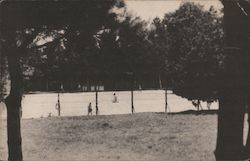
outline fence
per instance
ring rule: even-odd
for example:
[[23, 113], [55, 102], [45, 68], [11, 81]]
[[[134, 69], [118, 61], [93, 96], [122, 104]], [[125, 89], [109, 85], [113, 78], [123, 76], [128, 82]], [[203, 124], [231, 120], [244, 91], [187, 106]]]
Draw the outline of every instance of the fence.
[[[38, 93], [34, 94], [26, 94], [23, 99], [22, 104], [22, 118], [33, 118], [46, 117], [50, 115], [57, 116], [58, 112], [56, 108], [56, 104], [58, 99], [58, 93]], [[87, 115], [87, 109], [90, 102], [92, 103], [93, 115], [95, 114], [96, 106], [96, 92], [79, 92], [77, 93], [60, 93], [59, 96], [60, 100], [61, 116], [76, 116]], [[104, 92], [98, 92], [98, 101], [99, 115], [122, 114], [127, 114], [131, 113], [131, 91], [114, 91], [108, 92]], [[146, 112], [165, 112], [165, 90], [144, 90], [142, 91], [134, 91], [134, 105], [135, 113]], [[170, 91], [167, 91], [167, 97], [168, 107], [167, 112], [178, 112], [191, 109], [195, 109], [191, 102], [186, 99], [181, 97], [174, 94]], [[216, 102], [211, 104], [211, 109], [218, 109], [218, 103]], [[206, 102], [200, 102], [204, 109], [207, 107]], [[114, 92], [117, 98], [117, 102], [113, 103], [114, 96]], [[1, 106], [1, 114], [4, 115], [4, 110]]]

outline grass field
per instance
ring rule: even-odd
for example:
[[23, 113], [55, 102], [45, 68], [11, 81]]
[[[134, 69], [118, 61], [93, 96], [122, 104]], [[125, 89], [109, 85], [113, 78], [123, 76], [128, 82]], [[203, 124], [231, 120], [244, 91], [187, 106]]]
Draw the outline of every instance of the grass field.
[[[162, 113], [141, 113], [136, 114], [101, 116], [86, 116], [64, 117], [56, 117], [37, 119], [22, 119], [22, 126], [23, 150], [24, 160], [30, 160], [34, 161], [39, 160], [61, 160], [59, 161], [68, 160], [88, 160], [92, 161], [107, 160], [124, 160], [128, 161], [132, 160], [171, 161], [184, 161], [194, 160], [211, 161], [215, 160], [213, 153], [216, 142], [217, 114], [201, 115], [185, 114], [169, 115]], [[1, 151], [0, 160], [7, 159], [6, 120], [1, 120], [1, 124], [5, 126], [0, 126], [1, 133], [0, 140], [0, 149]], [[246, 128], [245, 133], [248, 133]]]

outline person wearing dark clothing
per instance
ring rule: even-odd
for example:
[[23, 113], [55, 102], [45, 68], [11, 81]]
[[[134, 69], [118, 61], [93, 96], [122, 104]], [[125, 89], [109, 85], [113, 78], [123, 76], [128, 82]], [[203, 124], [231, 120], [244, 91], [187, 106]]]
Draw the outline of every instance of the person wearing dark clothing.
[[90, 115], [91, 114], [92, 116], [92, 110], [91, 101], [88, 106], [88, 115]]

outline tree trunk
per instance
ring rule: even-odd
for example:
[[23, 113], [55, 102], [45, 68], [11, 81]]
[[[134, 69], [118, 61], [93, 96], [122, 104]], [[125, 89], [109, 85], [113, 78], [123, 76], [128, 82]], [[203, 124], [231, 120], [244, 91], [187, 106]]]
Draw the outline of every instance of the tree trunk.
[[227, 90], [227, 92], [222, 94], [221, 95], [219, 102], [218, 124], [217, 142], [215, 154], [217, 160], [234, 160], [243, 159], [243, 153], [244, 149], [243, 140], [243, 125], [244, 121], [245, 101], [245, 93], [241, 91], [231, 90]]
[[167, 113], [168, 102], [167, 89], [165, 89], [165, 113]]
[[247, 101], [248, 91], [247, 87], [248, 85], [248, 55], [242, 50], [235, 48], [226, 48], [225, 51], [228, 57], [226, 63], [226, 70], [224, 74], [223, 73], [223, 78], [219, 98], [218, 128], [217, 141], [216, 149], [215, 154], [217, 160], [241, 160], [246, 159], [245, 151], [243, 142], [243, 138], [244, 118]]
[[134, 91], [135, 77], [133, 72], [131, 82], [131, 111], [133, 115], [134, 112]]
[[95, 85], [95, 95], [96, 99], [95, 97], [96, 105], [96, 115], [100, 114], [99, 113], [98, 104], [98, 92], [97, 85]]
[[162, 89], [162, 84], [161, 75], [159, 73], [158, 77], [159, 85], [159, 89]]
[[217, 142], [215, 154], [217, 160], [243, 160], [247, 158], [244, 154], [243, 133], [245, 108], [248, 94], [247, 92], [248, 82], [249, 56], [245, 49], [249, 46], [248, 40], [247, 36], [249, 32], [249, 28], [247, 26], [247, 17], [242, 14], [242, 10], [237, 3], [240, 1], [225, 0], [221, 0], [224, 6], [224, 35], [225, 41], [224, 54], [226, 55], [225, 68], [224, 74], [221, 83], [221, 87], [219, 99], [218, 127]]
[[243, 142], [244, 117], [246, 109], [248, 92], [247, 85], [248, 87], [248, 60], [249, 60], [248, 56], [244, 51], [237, 48], [230, 48], [232, 47], [224, 49], [228, 58], [227, 59], [225, 68], [226, 70], [224, 74], [222, 75], [224, 79], [222, 81], [223, 85], [221, 86], [219, 98], [218, 128], [217, 141], [216, 149], [215, 154], [217, 160], [241, 160], [246, 159], [244, 143]]
[[3, 101], [4, 97], [4, 89], [5, 85], [3, 84], [5, 84], [4, 73], [4, 65], [5, 65], [3, 56], [1, 50], [1, 43], [0, 46], [0, 91], [1, 89], [0, 94], [0, 102]]
[[22, 96], [22, 76], [18, 54], [14, 53], [15, 54], [9, 54], [8, 57], [8, 61], [9, 71], [11, 82], [11, 90], [9, 95], [6, 99], [7, 113], [7, 123], [8, 143], [8, 148], [9, 156], [8, 160], [11, 161], [21, 161], [23, 160], [21, 143], [21, 138], [20, 117], [20, 111]]
[[61, 111], [60, 98], [60, 92], [58, 92], [58, 97], [57, 104], [58, 116], [61, 116]]
[[46, 91], [49, 91], [49, 82], [48, 78], [44, 78], [46, 79]]

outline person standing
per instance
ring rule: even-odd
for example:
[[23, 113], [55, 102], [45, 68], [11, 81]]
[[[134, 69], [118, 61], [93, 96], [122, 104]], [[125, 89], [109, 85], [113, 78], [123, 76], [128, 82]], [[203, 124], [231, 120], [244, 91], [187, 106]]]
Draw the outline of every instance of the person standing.
[[118, 102], [117, 97], [115, 92], [113, 95], [113, 101], [111, 102], [116, 103]]
[[92, 108], [91, 101], [88, 106], [88, 115], [90, 115], [91, 114], [92, 116]]

